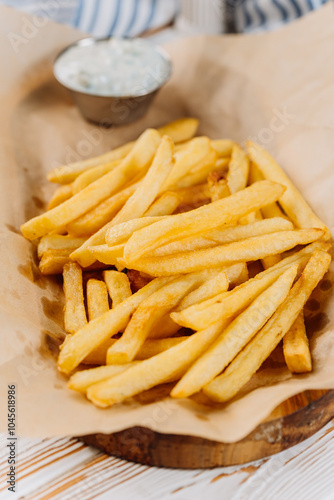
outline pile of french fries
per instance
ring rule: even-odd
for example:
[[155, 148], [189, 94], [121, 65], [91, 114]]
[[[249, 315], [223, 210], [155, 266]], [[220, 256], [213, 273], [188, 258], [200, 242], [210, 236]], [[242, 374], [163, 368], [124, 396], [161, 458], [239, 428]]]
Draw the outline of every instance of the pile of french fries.
[[211, 140], [207, 137], [195, 137], [199, 121], [187, 117], [157, 129], [148, 129], [136, 140], [101, 156], [55, 169], [48, 174], [48, 180], [59, 184], [46, 212], [23, 224], [22, 233], [28, 240], [37, 240], [41, 271], [44, 275], [63, 273], [65, 304], [64, 318], [67, 335], [60, 349], [58, 365], [60, 371], [69, 376], [68, 387], [83, 394], [97, 406], [108, 407], [160, 384], [173, 382], [170, 397], [185, 398], [201, 391], [213, 401], [225, 402], [237, 395], [281, 341], [287, 366], [293, 374], [312, 371], [312, 360], [303, 317], [304, 305], [330, 265], [330, 231], [315, 214], [281, 168], [263, 148], [252, 142], [247, 142], [245, 151], [230, 139]]

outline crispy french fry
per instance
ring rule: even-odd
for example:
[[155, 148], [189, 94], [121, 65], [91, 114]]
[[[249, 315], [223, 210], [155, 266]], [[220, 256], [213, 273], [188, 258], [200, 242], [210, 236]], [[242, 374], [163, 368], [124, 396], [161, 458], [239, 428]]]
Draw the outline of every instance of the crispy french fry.
[[320, 239], [323, 235], [322, 229], [301, 229], [303, 230], [284, 231], [258, 236], [226, 245], [220, 245], [193, 251], [156, 257], [144, 257], [137, 261], [132, 261], [125, 258], [125, 254], [128, 244], [131, 240], [125, 245], [124, 252], [125, 263], [130, 267], [153, 276], [168, 276], [177, 273], [188, 273], [200, 271], [204, 266], [217, 267], [228, 266], [238, 262], [253, 261], [291, 249], [300, 244], [307, 244]]
[[181, 201], [181, 196], [177, 192], [167, 191], [157, 198], [148, 209], [145, 213], [143, 217], [161, 216], [165, 215], [169, 215], [173, 213], [179, 205]]
[[139, 362], [132, 362], [132, 363], [121, 365], [116, 365], [102, 366], [85, 370], [79, 371], [72, 375], [67, 384], [68, 388], [85, 394], [87, 390], [90, 386], [94, 384], [110, 378], [124, 371], [130, 367], [135, 365]]
[[53, 195], [48, 204], [48, 210], [54, 208], [62, 203], [72, 197], [73, 193], [73, 188], [72, 184], [66, 184], [68, 185], [61, 186], [56, 189]]
[[286, 363], [289, 369], [293, 373], [306, 373], [312, 371], [312, 361], [308, 338], [306, 332], [303, 313], [301, 312], [289, 330], [283, 338], [283, 351]]
[[322, 249], [326, 251], [329, 246], [321, 242], [317, 242], [284, 259], [272, 267], [260, 273], [245, 283], [240, 285], [230, 292], [224, 293], [212, 299], [207, 300], [200, 304], [192, 306], [180, 312], [171, 314], [172, 319], [180, 325], [197, 330], [201, 330], [207, 327], [222, 317], [228, 318], [249, 305], [258, 295], [274, 282], [286, 268], [298, 262], [300, 267], [304, 266], [309, 259], [311, 254], [318, 249]]
[[64, 319], [66, 331], [73, 334], [82, 328], [87, 322], [86, 313], [84, 303], [82, 276], [82, 270], [78, 264], [72, 262], [64, 265], [63, 276], [64, 285], [63, 283], [65, 299]]
[[238, 355], [221, 375], [204, 387], [205, 394], [214, 400], [220, 402], [227, 401], [236, 395], [243, 386], [259, 368], [263, 362], [275, 348], [293, 324], [313, 290], [317, 285], [328, 269], [331, 259], [330, 255], [321, 251], [316, 251], [307, 264], [301, 276], [291, 290], [288, 296], [269, 321], [242, 351]]
[[[135, 145], [135, 141], [126, 144], [104, 154], [96, 157], [70, 164], [58, 167], [54, 169], [49, 173], [47, 178], [51, 182], [66, 184], [73, 181], [83, 172], [94, 167], [109, 163], [116, 160], [121, 160], [129, 154]], [[198, 120], [194, 118], [182, 118], [157, 129], [160, 136], [167, 135], [176, 143], [186, 141], [193, 137], [198, 127]]]
[[177, 305], [187, 293], [203, 282], [203, 277], [208, 273], [197, 273], [175, 278], [169, 283], [162, 287], [145, 300], [141, 304], [135, 312], [132, 317], [121, 338], [107, 350], [107, 364], [121, 364], [129, 362], [133, 360], [148, 336], [150, 332], [158, 321], [171, 311], [171, 309]]
[[84, 267], [91, 265], [96, 259], [95, 254], [87, 247], [98, 245], [104, 242], [106, 232], [108, 228], [120, 223], [128, 221], [142, 216], [146, 211], [156, 197], [162, 184], [173, 166], [173, 145], [170, 137], [164, 136], [162, 139], [152, 163], [146, 175], [134, 193], [127, 201], [123, 207], [113, 220], [96, 233], [90, 238], [78, 249], [72, 254], [71, 258], [78, 261]]
[[[279, 217], [285, 218], [289, 220], [277, 203], [276, 202], [265, 206], [261, 208], [261, 213], [264, 218]], [[259, 181], [264, 179], [264, 177], [258, 168], [254, 163], [250, 163], [249, 178], [249, 183], [252, 184]]]
[[204, 237], [220, 244], [225, 244], [245, 239], [256, 236], [273, 233], [279, 231], [288, 231], [293, 229], [292, 223], [282, 218], [275, 218], [263, 220], [259, 220], [249, 224], [233, 226], [202, 233]]
[[173, 156], [173, 144], [171, 140], [168, 136], [163, 136], [151, 166], [146, 175], [135, 192], [120, 212], [115, 218], [113, 222], [114, 224], [133, 219], [133, 218], [142, 216], [150, 206], [160, 191], [162, 186], [173, 167], [174, 163]]
[[189, 141], [189, 142], [186, 148], [175, 154], [175, 162], [173, 168], [169, 174], [161, 188], [161, 192], [175, 187], [180, 179], [187, 175], [194, 167], [201, 166], [206, 163], [207, 157], [211, 150], [211, 141], [206, 137], [199, 137]]
[[115, 160], [105, 164], [93, 167], [87, 170], [82, 173], [74, 180], [72, 184], [72, 189], [74, 195], [86, 187], [93, 182], [109, 172], [115, 168], [120, 164], [121, 160], [120, 158], [119, 160]]
[[194, 290], [185, 296], [180, 303], [177, 308], [177, 310], [181, 310], [186, 308], [194, 304], [201, 302], [227, 290], [229, 286], [229, 281], [225, 271], [221, 271], [217, 270], [217, 274], [208, 280], [195, 290]]
[[330, 239], [330, 232], [323, 222], [316, 216], [301, 194], [275, 160], [262, 147], [248, 140], [247, 145], [247, 150], [251, 159], [259, 169], [265, 178], [282, 184], [286, 186], [286, 190], [279, 200], [285, 212], [297, 228], [321, 228], [324, 232], [324, 239]]
[[103, 315], [90, 322], [75, 333], [75, 335], [66, 338], [61, 350], [58, 361], [58, 367], [60, 371], [67, 374], [71, 373], [88, 354], [108, 339], [126, 327], [129, 321], [130, 317], [141, 302], [151, 295], [155, 291], [168, 282], [170, 278], [164, 278], [152, 281], [137, 292], [114, 308], [113, 308]]
[[167, 217], [162, 221], [159, 221], [148, 228], [144, 228], [138, 231], [131, 237], [127, 243], [124, 254], [126, 260], [130, 262], [136, 260], [144, 254], [164, 244], [190, 236], [222, 226], [225, 224], [231, 224], [237, 221], [240, 217], [249, 213], [262, 206], [270, 201], [274, 201], [283, 194], [284, 187], [278, 184], [267, 181], [262, 181], [239, 192], [226, 198], [198, 208], [189, 212]]
[[64, 265], [71, 262], [70, 255], [73, 249], [65, 249], [61, 250], [53, 249], [49, 249], [51, 250], [46, 250], [40, 258], [39, 267], [41, 274], [46, 275], [61, 274], [63, 271]]
[[181, 337], [167, 338], [147, 339], [142, 346], [138, 352], [135, 359], [138, 360], [144, 360], [150, 358], [175, 346], [188, 339], [187, 335]]
[[199, 120], [195, 118], [187, 117], [189, 118], [182, 118], [169, 123], [157, 129], [161, 136], [166, 135], [172, 139], [174, 143], [181, 143], [190, 140], [195, 134], [197, 130], [199, 124]]
[[98, 156], [84, 160], [57, 167], [48, 173], [47, 179], [51, 182], [62, 184], [67, 184], [73, 182], [79, 175], [87, 170], [100, 165], [109, 163], [116, 160], [122, 160], [128, 155], [133, 148], [135, 142], [130, 142], [113, 150]]
[[121, 243], [112, 247], [108, 246], [107, 244], [87, 247], [87, 252], [94, 257], [94, 261], [97, 260], [105, 264], [110, 265], [116, 265], [119, 258], [123, 258], [123, 254], [125, 245], [125, 243]]
[[207, 183], [203, 183], [198, 185], [185, 188], [174, 191], [174, 192], [181, 197], [181, 201], [182, 205], [191, 205], [200, 203], [201, 204], [208, 202], [210, 198], [210, 194], [209, 189]]
[[[154, 329], [151, 329], [149, 333], [149, 338], [156, 340], [168, 338], [174, 335], [181, 329], [180, 325], [176, 324], [170, 317], [167, 313], [154, 325]], [[137, 353], [136, 359], [139, 357]]]
[[87, 296], [87, 305], [89, 322], [96, 318], [103, 315], [105, 312], [109, 311], [109, 307], [108, 292], [106, 284], [104, 282], [94, 279], [89, 279], [87, 283], [87, 291], [86, 289]]
[[235, 145], [235, 142], [229, 139], [220, 139], [216, 140], [212, 140], [211, 143], [212, 147], [215, 149], [218, 154], [219, 157], [223, 157], [230, 156], [232, 153], [233, 146]]
[[84, 189], [57, 207], [32, 219], [21, 226], [21, 231], [26, 238], [31, 240], [44, 235], [53, 230], [68, 224], [88, 211], [110, 196], [123, 186], [127, 176], [135, 175], [140, 171], [144, 171], [148, 168], [151, 161], [161, 140], [160, 135], [154, 130], [148, 128], [139, 138], [131, 151], [115, 169], [101, 178], [96, 180]]
[[204, 237], [198, 236], [191, 236], [191, 237], [169, 243], [158, 248], [149, 253], [149, 257], [157, 257], [169, 255], [176, 255], [182, 252], [191, 252], [191, 251], [210, 247], [214, 247], [217, 243], [210, 239]]
[[232, 150], [232, 154], [226, 179], [231, 195], [245, 188], [247, 185], [249, 169], [249, 162], [247, 157], [245, 153], [239, 145], [235, 144]]
[[41, 259], [44, 253], [50, 250], [70, 250], [72, 251], [80, 246], [84, 243], [85, 239], [83, 238], [74, 238], [67, 235], [66, 236], [60, 235], [48, 235], [43, 237], [42, 237], [38, 245], [38, 249], [37, 250], [39, 259]]
[[79, 236], [84, 235], [92, 235], [103, 227], [113, 219], [131, 196], [132, 196], [140, 184], [136, 183], [125, 188], [104, 201], [88, 212], [67, 225], [68, 234]]
[[243, 312], [226, 328], [212, 345], [195, 363], [172, 390], [171, 396], [178, 398], [187, 397], [197, 392], [221, 372], [264, 325], [286, 298], [297, 273], [298, 265], [294, 265], [284, 272], [272, 285], [253, 301], [251, 305]]
[[132, 234], [136, 231], [153, 223], [161, 220], [161, 217], [144, 216], [146, 217], [133, 219], [129, 221], [123, 222], [111, 227], [106, 231], [105, 238], [106, 243], [110, 246], [114, 246], [120, 243], [127, 241]]
[[112, 307], [115, 308], [119, 304], [132, 295], [130, 283], [128, 278], [126, 274], [117, 271], [109, 270], [108, 271], [104, 271], [103, 276], [105, 282], [112, 302]]
[[269, 269], [267, 268], [271, 267], [281, 261], [281, 255], [279, 254], [274, 254], [276, 255], [272, 255], [265, 257], [262, 259], [261, 260], [262, 265], [264, 269]]
[[220, 177], [219, 173], [213, 170], [208, 177], [208, 183], [210, 194], [211, 201], [216, 201], [231, 195], [231, 191], [230, 190], [226, 179]]
[[[150, 338], [145, 341], [141, 348], [138, 352], [135, 359], [138, 360], [142, 360], [150, 358], [180, 343], [189, 337], [183, 336], [182, 337], [162, 338]], [[106, 363], [106, 356], [108, 348], [112, 345], [118, 340], [115, 339], [110, 339], [102, 344], [88, 355], [82, 362], [84, 364], [93, 364], [102, 365]], [[127, 366], [125, 365], [109, 365], [112, 366]]]
[[[197, 185], [203, 183], [212, 170], [215, 170], [216, 166], [217, 154], [214, 150], [211, 150], [203, 161], [201, 165], [199, 165], [191, 171], [188, 175], [184, 176], [179, 180], [171, 187], [174, 189], [182, 189]], [[227, 158], [224, 163], [228, 164]], [[219, 169], [222, 167], [216, 167]]]
[[260, 210], [257, 210], [253, 212], [241, 218], [240, 217], [239, 224], [245, 225], [254, 223], [263, 219], [261, 214]]
[[96, 405], [102, 407], [108, 407], [125, 399], [173, 378], [176, 379], [182, 375], [195, 359], [205, 350], [210, 346], [222, 329], [223, 325], [219, 323], [214, 325], [207, 329], [197, 333], [175, 346], [149, 359], [143, 361], [137, 365], [114, 377], [94, 385], [87, 390], [87, 397]]

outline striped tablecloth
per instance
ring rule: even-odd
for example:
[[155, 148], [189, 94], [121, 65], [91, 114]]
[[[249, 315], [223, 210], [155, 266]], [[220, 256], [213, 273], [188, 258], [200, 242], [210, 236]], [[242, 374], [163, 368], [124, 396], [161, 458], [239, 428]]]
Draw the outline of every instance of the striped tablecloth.
[[10, 499], [41, 500], [85, 500], [97, 499], [136, 500], [197, 500], [205, 498], [224, 500], [334, 500], [334, 420], [314, 436], [294, 447], [273, 457], [242, 466], [212, 469], [186, 470], [147, 467], [108, 456], [76, 440], [62, 437], [42, 440], [19, 438], [17, 450], [18, 465], [17, 484], [17, 493], [7, 491], [6, 479], [8, 452], [6, 446], [8, 436], [0, 435], [0, 467], [1, 473], [0, 500]]

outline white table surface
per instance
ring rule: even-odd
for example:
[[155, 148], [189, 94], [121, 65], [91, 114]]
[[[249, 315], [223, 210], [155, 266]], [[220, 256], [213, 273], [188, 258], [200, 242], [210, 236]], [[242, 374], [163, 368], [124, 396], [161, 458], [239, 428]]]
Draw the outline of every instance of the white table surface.
[[8, 492], [5, 476], [8, 470], [6, 442], [7, 436], [0, 434], [0, 500], [10, 499], [41, 500], [89, 500], [93, 499], [138, 500], [199, 500], [205, 498], [212, 500], [334, 500], [334, 420], [314, 436], [294, 447], [273, 457], [237, 467], [188, 470], [147, 467], [108, 456], [74, 439], [58, 438], [41, 440], [22, 438], [18, 439], [18, 469], [17, 493]]

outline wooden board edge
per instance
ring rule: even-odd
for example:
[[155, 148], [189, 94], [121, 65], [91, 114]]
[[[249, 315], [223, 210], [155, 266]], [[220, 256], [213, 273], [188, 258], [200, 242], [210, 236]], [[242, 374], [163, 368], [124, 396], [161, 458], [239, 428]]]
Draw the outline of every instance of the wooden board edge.
[[311, 402], [304, 407], [288, 415], [259, 424], [248, 436], [235, 443], [223, 443], [192, 436], [159, 433], [144, 427], [133, 427], [111, 434], [99, 433], [77, 437], [85, 443], [98, 448], [108, 454], [141, 464], [162, 467], [192, 469], [239, 465], [276, 454], [297, 444], [311, 436], [329, 422], [334, 416], [334, 390], [330, 390], [317, 400]]

